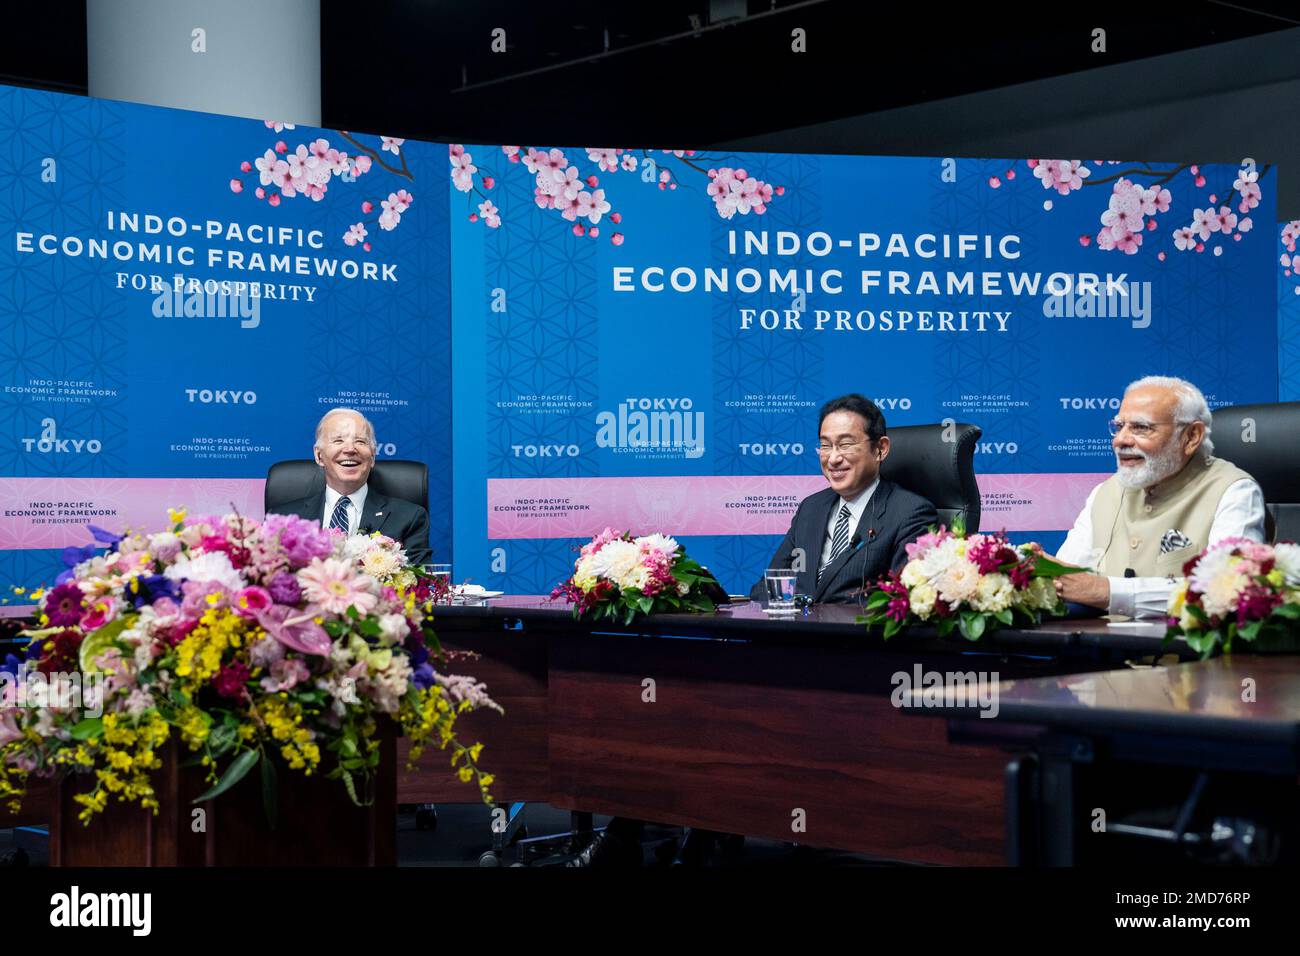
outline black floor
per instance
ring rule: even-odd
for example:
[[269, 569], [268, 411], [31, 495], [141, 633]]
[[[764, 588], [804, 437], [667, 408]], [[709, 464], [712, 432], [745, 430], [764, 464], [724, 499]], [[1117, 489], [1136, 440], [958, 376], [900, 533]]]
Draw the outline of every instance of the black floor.
[[[442, 804], [436, 808], [437, 825], [432, 829], [420, 829], [413, 811], [398, 814], [398, 845], [399, 867], [512, 865], [523, 860], [529, 865], [556, 865], [570, 857], [572, 848], [562, 839], [540, 842], [537, 838], [566, 833], [572, 826], [569, 812], [538, 803], [525, 806], [510, 834], [517, 841], [510, 845], [498, 838], [499, 848], [494, 853], [491, 811], [476, 804]], [[721, 867], [824, 867], [892, 865], [863, 855], [808, 847], [749, 837], [709, 854], [703, 865]], [[47, 840], [43, 828], [0, 829], [0, 866], [20, 862], [39, 867], [48, 863]], [[683, 831], [679, 828], [651, 826], [647, 826], [642, 846], [645, 866], [667, 866], [676, 853]], [[599, 829], [608, 823], [609, 817], [595, 816], [592, 824]], [[426, 815], [420, 822], [429, 823]]]

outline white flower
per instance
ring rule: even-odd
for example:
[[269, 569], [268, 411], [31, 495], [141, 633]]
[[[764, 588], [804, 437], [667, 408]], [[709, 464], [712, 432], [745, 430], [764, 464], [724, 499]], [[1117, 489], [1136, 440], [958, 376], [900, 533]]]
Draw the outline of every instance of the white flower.
[[620, 540], [615, 540], [608, 543], [593, 556], [591, 570], [598, 576], [617, 583], [626, 578], [640, 563], [640, 551], [634, 543]]
[[1300, 586], [1300, 545], [1293, 543], [1281, 543], [1274, 546], [1275, 566], [1284, 576], [1285, 582], [1290, 588]]
[[910, 590], [915, 588], [928, 580], [924, 566], [924, 559], [913, 559], [904, 566], [900, 578], [902, 584]]
[[933, 611], [935, 602], [939, 596], [936, 589], [928, 583], [924, 583], [911, 589], [909, 595], [910, 610], [923, 620], [927, 619]]
[[400, 614], [385, 614], [380, 616], [379, 621], [380, 635], [383, 643], [387, 645], [393, 645], [403, 642], [409, 633], [409, 626], [404, 616]]
[[381, 548], [376, 548], [367, 552], [361, 559], [361, 565], [364, 572], [377, 579], [384, 579], [398, 571], [403, 565], [398, 555]]
[[217, 582], [229, 590], [238, 590], [244, 587], [246, 582], [232, 565], [226, 552], [217, 551], [190, 558], [183, 558], [166, 569], [165, 574], [168, 579], [179, 581], [183, 579], [199, 582]]
[[980, 575], [977, 567], [963, 559], [954, 562], [939, 578], [937, 582], [939, 593], [943, 600], [951, 606], [969, 601], [976, 595], [980, 582]]
[[634, 539], [634, 544], [639, 546], [643, 544], [663, 552], [670, 559], [675, 556], [679, 548], [678, 542], [671, 537], [656, 533]]
[[974, 609], [982, 612], [995, 613], [1005, 610], [1010, 607], [1013, 596], [1013, 590], [1010, 579], [1007, 575], [997, 572], [983, 575], [978, 582], [972, 604]]
[[181, 542], [175, 533], [167, 531], [151, 535], [148, 540], [148, 550], [160, 561], [165, 563], [172, 560], [181, 552]]

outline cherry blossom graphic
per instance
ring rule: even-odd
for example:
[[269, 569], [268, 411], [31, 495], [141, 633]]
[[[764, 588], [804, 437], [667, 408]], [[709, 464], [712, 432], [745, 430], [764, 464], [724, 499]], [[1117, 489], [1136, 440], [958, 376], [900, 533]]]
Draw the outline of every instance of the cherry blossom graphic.
[[[1221, 255], [1227, 238], [1237, 241], [1254, 227], [1249, 213], [1259, 205], [1262, 194], [1259, 182], [1271, 168], [1268, 164], [1257, 170], [1252, 160], [1245, 162], [1220, 201], [1220, 190], [1207, 193], [1203, 206], [1191, 210], [1190, 220], [1163, 231], [1157, 218], [1172, 212], [1172, 194], [1166, 185], [1180, 175], [1190, 176], [1196, 189], [1210, 189], [1208, 179], [1198, 164], [1138, 164], [1111, 173], [1106, 167], [1123, 165], [1116, 161], [1093, 160], [1091, 167], [1083, 160], [1029, 159], [1024, 161], [1041, 187], [1063, 198], [1090, 188], [1111, 185], [1106, 208], [1099, 215], [1100, 230], [1093, 236], [1079, 236], [1081, 246], [1136, 255], [1151, 233], [1172, 244], [1156, 250], [1157, 258], [1164, 261], [1168, 253], [1194, 252]], [[988, 186], [995, 189], [1016, 178], [1014, 167], [1002, 177], [989, 177]], [[1052, 199], [1042, 202], [1045, 212], [1054, 208]]]
[[[298, 145], [291, 150], [285, 140], [279, 140], [259, 157], [240, 162], [240, 175], [257, 177], [251, 195], [275, 208], [284, 200], [304, 198], [317, 203], [324, 198], [333, 182], [353, 183], [376, 168], [412, 183], [414, 176], [401, 149], [405, 139], [379, 135], [379, 149], [346, 131], [335, 131], [345, 148], [337, 148], [323, 137]], [[344, 244], [371, 252], [370, 230], [392, 231], [415, 199], [405, 187], [387, 193], [361, 199], [360, 208], [362, 215], [369, 216], [379, 207], [377, 217], [356, 222], [341, 237]], [[276, 132], [295, 129], [295, 125], [266, 119], [265, 126]], [[233, 178], [228, 182], [233, 193], [241, 194], [245, 191], [243, 178]], [[385, 159], [382, 153], [391, 153], [396, 159]]]
[[[572, 233], [578, 237], [600, 238], [603, 218], [616, 226], [622, 223], [622, 215], [614, 208], [612, 197], [602, 185], [602, 178], [621, 173], [636, 173], [656, 151], [606, 147], [583, 147], [572, 161], [562, 150], [508, 145], [500, 148], [507, 163], [522, 167], [534, 180], [534, 200], [540, 209], [552, 211], [573, 224]], [[737, 215], [764, 214], [773, 197], [784, 195], [784, 189], [750, 176], [745, 169], [721, 166], [711, 168], [709, 158], [697, 150], [665, 149], [652, 156], [657, 176], [652, 180], [660, 191], [670, 192], [685, 184], [681, 175], [702, 176], [707, 179], [706, 192], [720, 218], [730, 219]], [[483, 222], [488, 229], [501, 227], [500, 210], [489, 200], [488, 193], [496, 186], [497, 176], [489, 169], [480, 169], [462, 143], [449, 145], [450, 177], [455, 189], [466, 194], [470, 210], [478, 199], [477, 211], [466, 212], [470, 222]], [[612, 245], [622, 245], [626, 238], [624, 232], [605, 230]], [[591, 170], [585, 173], [578, 164], [590, 164]]]
[[[1279, 260], [1285, 276], [1300, 279], [1300, 254], [1297, 254], [1297, 241], [1300, 241], [1300, 220], [1294, 220], [1287, 223], [1282, 227], [1280, 240], [1284, 250]], [[1295, 285], [1295, 294], [1300, 297], [1300, 281]]]

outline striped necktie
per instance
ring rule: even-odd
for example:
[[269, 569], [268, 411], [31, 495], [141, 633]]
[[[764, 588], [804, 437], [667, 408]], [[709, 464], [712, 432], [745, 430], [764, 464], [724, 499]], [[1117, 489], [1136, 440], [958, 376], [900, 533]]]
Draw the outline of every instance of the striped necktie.
[[342, 496], [337, 502], [332, 514], [329, 527], [332, 529], [338, 529], [346, 536], [349, 531], [349, 520], [348, 507], [350, 503], [350, 499], [346, 496]]
[[819, 583], [825, 569], [836, 560], [848, 544], [849, 534], [850, 511], [846, 502], [842, 506], [832, 534], [832, 543], [830, 553], [825, 563], [819, 568], [817, 578]]

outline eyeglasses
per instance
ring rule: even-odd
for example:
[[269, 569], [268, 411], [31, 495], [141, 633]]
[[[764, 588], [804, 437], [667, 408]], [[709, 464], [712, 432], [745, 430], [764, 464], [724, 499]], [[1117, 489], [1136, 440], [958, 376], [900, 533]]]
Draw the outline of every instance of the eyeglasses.
[[1113, 419], [1106, 423], [1111, 436], [1118, 436], [1126, 427], [1134, 438], [1148, 438], [1156, 433], [1158, 426], [1166, 425], [1185, 426], [1191, 422], [1181, 421], [1153, 422], [1135, 421], [1127, 421], [1119, 419]]
[[828, 457], [832, 450], [838, 451], [841, 456], [851, 457], [860, 449], [866, 446], [870, 442], [858, 441], [841, 441], [834, 444], [822, 442], [817, 445], [817, 454], [822, 457]]

